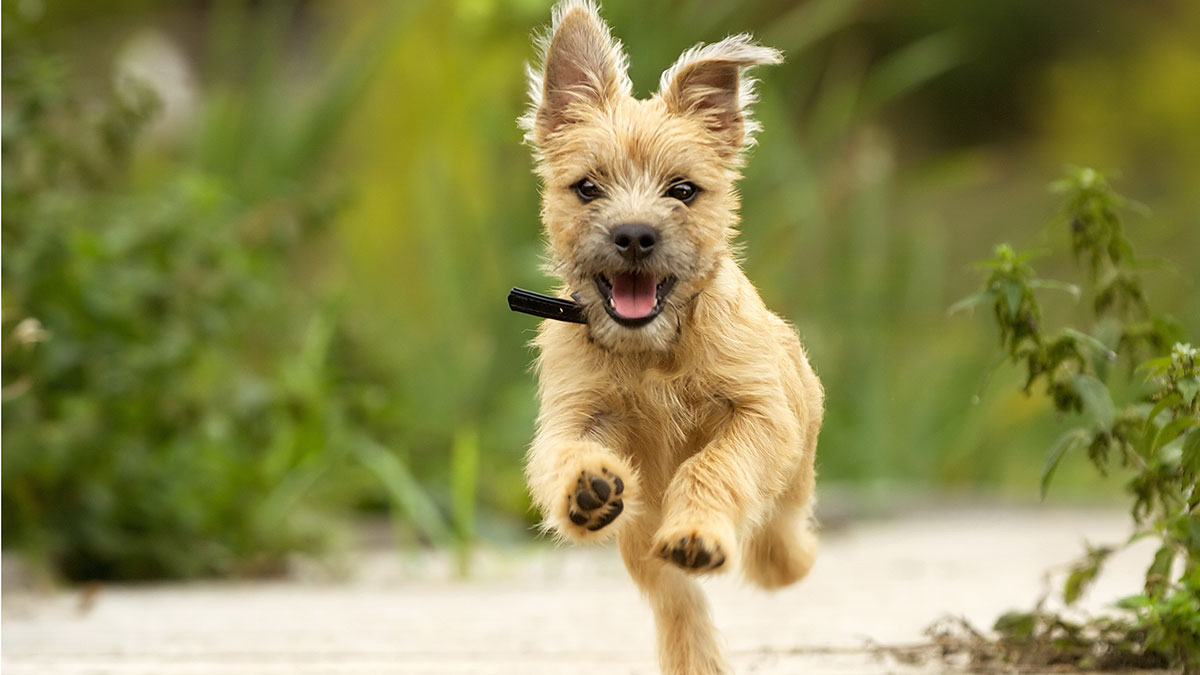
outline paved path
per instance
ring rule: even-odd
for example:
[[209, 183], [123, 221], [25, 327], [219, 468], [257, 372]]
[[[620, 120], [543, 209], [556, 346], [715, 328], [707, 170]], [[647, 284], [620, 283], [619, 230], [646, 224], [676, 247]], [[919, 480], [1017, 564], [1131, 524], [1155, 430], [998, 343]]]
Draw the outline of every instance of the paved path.
[[[5, 585], [3, 603], [2, 640], [4, 675], [110, 673], [158, 675], [389, 674], [654, 674], [652, 618], [611, 550], [538, 550], [481, 553], [474, 579], [456, 582], [439, 556], [404, 557], [384, 552], [357, 555], [350, 579], [338, 582], [303, 579], [278, 582], [106, 587], [99, 590], [35, 594]], [[1085, 538], [1095, 542], [1118, 541], [1127, 533], [1126, 514], [1113, 511], [978, 509], [941, 509], [890, 520], [853, 524], [826, 534], [816, 568], [804, 583], [774, 594], [755, 591], [731, 578], [706, 581], [716, 618], [739, 673], [945, 673], [945, 664], [903, 665], [868, 648], [870, 643], [909, 644], [921, 641], [923, 627], [950, 612], [987, 626], [1004, 609], [1031, 606], [1041, 591], [1044, 570], [1073, 560]], [[1135, 589], [1151, 551], [1141, 546], [1117, 557], [1090, 596], [1094, 606]]]

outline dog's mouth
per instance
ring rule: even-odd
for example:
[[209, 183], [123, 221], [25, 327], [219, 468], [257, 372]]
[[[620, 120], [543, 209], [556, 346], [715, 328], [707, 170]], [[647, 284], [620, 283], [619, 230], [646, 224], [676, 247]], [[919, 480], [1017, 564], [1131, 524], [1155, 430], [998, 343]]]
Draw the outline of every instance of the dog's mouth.
[[596, 277], [596, 285], [604, 300], [604, 308], [613, 320], [622, 326], [634, 328], [646, 325], [659, 315], [665, 306], [665, 300], [677, 281], [673, 276], [659, 279], [653, 275], [641, 272], [616, 272], [611, 277], [601, 274]]

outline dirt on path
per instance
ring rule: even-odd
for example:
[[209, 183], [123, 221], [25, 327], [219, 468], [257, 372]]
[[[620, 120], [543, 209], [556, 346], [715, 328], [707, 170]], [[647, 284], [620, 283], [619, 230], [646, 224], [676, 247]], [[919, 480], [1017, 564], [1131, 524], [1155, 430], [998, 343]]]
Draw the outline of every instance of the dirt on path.
[[[194, 674], [514, 674], [655, 674], [652, 619], [612, 548], [588, 550], [542, 548], [480, 553], [472, 580], [455, 580], [443, 555], [402, 556], [389, 552], [356, 554], [350, 578], [335, 582], [301, 578], [275, 582], [132, 586], [40, 593], [14, 588], [6, 575], [1, 619], [4, 675], [111, 673], [157, 675]], [[960, 508], [933, 510], [888, 520], [852, 524], [825, 535], [817, 565], [806, 581], [777, 593], [761, 593], [732, 578], [714, 578], [704, 582], [737, 673], [777, 674], [922, 673], [954, 672], [945, 663], [906, 664], [875, 649], [875, 645], [912, 645], [923, 641], [922, 629], [946, 614], [960, 615], [984, 627], [1009, 608], [1030, 608], [1043, 591], [1045, 570], [1072, 561], [1086, 541], [1119, 542], [1128, 534], [1128, 515], [1120, 511]], [[1088, 598], [1093, 609], [1137, 588], [1153, 547], [1141, 546], [1116, 556]]]

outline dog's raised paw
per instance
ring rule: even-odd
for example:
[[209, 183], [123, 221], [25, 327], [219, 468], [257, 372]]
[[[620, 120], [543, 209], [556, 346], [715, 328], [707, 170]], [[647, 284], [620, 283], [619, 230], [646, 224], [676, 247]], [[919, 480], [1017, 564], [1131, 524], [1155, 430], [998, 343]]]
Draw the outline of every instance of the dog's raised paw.
[[716, 570], [722, 567], [726, 561], [726, 556], [720, 544], [697, 533], [693, 533], [673, 538], [660, 545], [656, 552], [659, 557], [678, 566], [683, 569], [694, 572], [707, 572]]
[[623, 479], [607, 468], [601, 468], [599, 474], [588, 471], [581, 471], [567, 499], [568, 517], [571, 522], [590, 531], [597, 531], [611, 524], [624, 510], [624, 503], [622, 496], [626, 488]]

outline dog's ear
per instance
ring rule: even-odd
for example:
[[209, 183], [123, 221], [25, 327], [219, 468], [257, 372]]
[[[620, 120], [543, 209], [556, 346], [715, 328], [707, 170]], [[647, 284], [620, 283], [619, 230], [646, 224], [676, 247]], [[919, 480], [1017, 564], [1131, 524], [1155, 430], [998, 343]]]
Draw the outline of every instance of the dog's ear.
[[698, 45], [687, 51], [662, 75], [659, 94], [673, 113], [698, 117], [714, 134], [723, 152], [730, 157], [737, 157], [745, 147], [753, 144], [754, 133], [759, 129], [758, 123], [749, 117], [749, 108], [756, 100], [754, 79], [745, 77], [745, 69], [752, 66], [782, 63], [782, 54], [777, 50], [755, 44], [749, 34], [739, 34], [710, 45]]
[[600, 17], [596, 5], [590, 0], [564, 0], [554, 7], [550, 31], [535, 38], [540, 54], [540, 66], [530, 65], [528, 69], [531, 106], [520, 122], [528, 141], [537, 147], [542, 146], [549, 136], [564, 125], [579, 120], [581, 109], [586, 106], [605, 106], [621, 97], [630, 95], [632, 87], [627, 75], [627, 60], [620, 43], [612, 37], [609, 28]]

